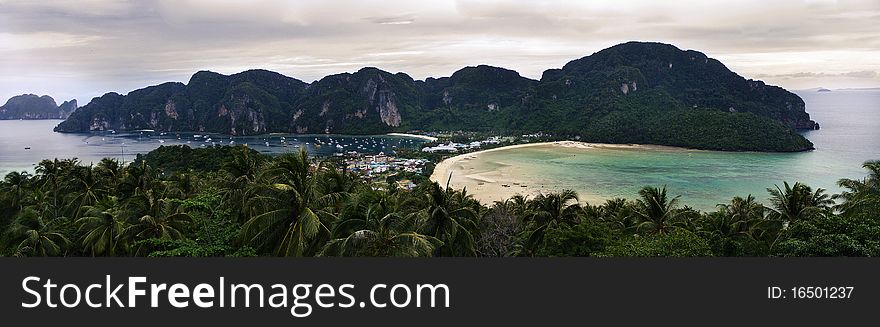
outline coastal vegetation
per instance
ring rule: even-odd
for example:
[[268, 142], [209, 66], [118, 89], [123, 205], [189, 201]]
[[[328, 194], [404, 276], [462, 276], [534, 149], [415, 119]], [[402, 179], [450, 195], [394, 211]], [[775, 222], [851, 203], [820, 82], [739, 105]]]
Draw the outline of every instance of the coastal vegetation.
[[585, 203], [572, 191], [544, 194], [530, 198], [518, 196], [490, 204], [479, 203], [465, 190], [447, 189], [424, 178], [411, 190], [401, 189], [394, 183], [368, 181], [340, 167], [333, 161], [321, 161], [302, 152], [269, 157], [242, 146], [195, 149], [176, 147], [154, 151], [126, 165], [110, 158], [88, 166], [75, 159], [49, 159], [36, 164], [35, 173], [12, 172], [0, 181], [0, 255], [9, 256], [526, 256], [880, 256], [880, 160], [863, 164], [868, 174], [864, 179], [843, 179], [838, 183], [845, 191], [835, 195], [797, 182], [768, 185], [769, 203], [761, 204], [754, 195], [742, 194], [708, 212], [697, 211], [664, 185], [647, 186], [631, 199], [613, 198], [602, 203]]
[[627, 42], [567, 63], [563, 68], [546, 70], [540, 80], [529, 79], [512, 70], [484, 65], [464, 68], [447, 77], [416, 80], [404, 73], [392, 73], [369, 67], [354, 72], [330, 75], [310, 84], [272, 71], [251, 70], [231, 75], [203, 71], [195, 73], [187, 83], [169, 82], [133, 91], [126, 94], [108, 93], [80, 108], [55, 128], [60, 132], [78, 132], [145, 129], [166, 132], [219, 133], [233, 135], [257, 135], [275, 132], [290, 133], [382, 134], [390, 132], [450, 130], [506, 135], [545, 133], [556, 136], [556, 140], [575, 139], [589, 142], [653, 144], [726, 151], [801, 151], [813, 149], [813, 143], [794, 131], [801, 129], [817, 129], [819, 124], [811, 120], [800, 97], [779, 87], [744, 78], [702, 53], [661, 43]]

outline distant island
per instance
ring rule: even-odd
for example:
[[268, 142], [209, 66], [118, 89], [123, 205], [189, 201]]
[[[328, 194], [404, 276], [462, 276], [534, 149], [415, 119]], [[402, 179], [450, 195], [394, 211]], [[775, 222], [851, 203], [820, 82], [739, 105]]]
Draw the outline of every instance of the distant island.
[[727, 69], [722, 63], [699, 52], [661, 43], [627, 42], [567, 63], [563, 68], [546, 70], [540, 80], [529, 79], [512, 70], [482, 65], [464, 68], [447, 77], [416, 80], [404, 73], [391, 73], [375, 68], [364, 68], [354, 73], [336, 74], [308, 83], [267, 70], [251, 70], [232, 75], [203, 71], [195, 73], [187, 84], [170, 82], [133, 91], [126, 95], [107, 93], [79, 109], [54, 129], [59, 132], [76, 132], [149, 129], [165, 132], [203, 132], [236, 135], [255, 135], [276, 132], [299, 133], [373, 134], [414, 131], [467, 131], [512, 134], [545, 133], [560, 139], [574, 139], [597, 143], [653, 144], [728, 151], [801, 151], [813, 149], [813, 144], [795, 131], [801, 129], [818, 129], [818, 124], [811, 120], [800, 97], [784, 89], [755, 80], [748, 80]]
[[25, 94], [10, 98], [3, 106], [0, 106], [0, 120], [15, 120], [24, 119], [28, 120], [41, 119], [65, 119], [78, 108], [76, 100], [65, 101], [59, 106], [53, 98], [47, 95], [40, 96], [33, 94]]
[[819, 92], [833, 92], [829, 89], [823, 88], [820, 88], [816, 91]]

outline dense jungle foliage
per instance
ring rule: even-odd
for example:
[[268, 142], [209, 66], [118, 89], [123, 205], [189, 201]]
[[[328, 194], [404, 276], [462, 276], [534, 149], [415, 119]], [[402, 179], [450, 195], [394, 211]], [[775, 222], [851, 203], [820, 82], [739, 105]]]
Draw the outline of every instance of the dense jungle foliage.
[[125, 166], [110, 158], [93, 165], [83, 165], [75, 159], [44, 160], [37, 165], [33, 175], [23, 172], [8, 173], [0, 183], [0, 254], [9, 256], [880, 256], [880, 161], [866, 162], [867, 177], [860, 180], [843, 179], [838, 183], [846, 191], [835, 195], [799, 183], [772, 185], [768, 189], [770, 201], [765, 206], [752, 195], [737, 196], [710, 213], [692, 209], [665, 187], [645, 186], [632, 201], [620, 198], [592, 204], [578, 201], [577, 194], [569, 190], [530, 198], [516, 197], [486, 206], [473, 199], [465, 190], [445, 189], [429, 181], [420, 182], [414, 190], [403, 190], [383, 182], [370, 184], [327, 161], [319, 161], [302, 152], [270, 158], [241, 146], [196, 149], [181, 146], [159, 149]]

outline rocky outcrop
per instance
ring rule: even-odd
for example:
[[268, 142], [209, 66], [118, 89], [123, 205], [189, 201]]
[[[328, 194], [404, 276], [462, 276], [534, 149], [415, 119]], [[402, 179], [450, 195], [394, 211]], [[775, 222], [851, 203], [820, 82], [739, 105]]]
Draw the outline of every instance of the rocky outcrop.
[[71, 115], [78, 107], [78, 105], [77, 100], [73, 99], [72, 100], [66, 101], [62, 103], [62, 104], [58, 106], [59, 114], [60, 119], [65, 119]]
[[180, 117], [176, 109], [176, 106], [173, 100], [169, 99], [166, 103], [164, 110], [166, 117], [176, 120]]
[[65, 101], [59, 106], [52, 97], [46, 95], [40, 96], [32, 94], [25, 94], [10, 98], [3, 106], [0, 106], [0, 120], [21, 119], [31, 120], [38, 119], [64, 119], [77, 109], [77, 104], [76, 100]]
[[401, 117], [394, 99], [394, 93], [390, 91], [384, 91], [379, 93], [378, 108], [379, 114], [382, 122], [389, 126], [394, 127], [400, 126], [401, 121]]

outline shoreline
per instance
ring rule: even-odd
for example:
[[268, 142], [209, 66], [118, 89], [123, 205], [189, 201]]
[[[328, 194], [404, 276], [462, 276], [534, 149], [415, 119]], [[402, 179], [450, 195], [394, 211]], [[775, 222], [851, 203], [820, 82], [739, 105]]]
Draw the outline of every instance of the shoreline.
[[388, 133], [385, 135], [392, 136], [407, 137], [420, 139], [425, 140], [431, 142], [437, 141], [438, 139], [439, 138], [423, 135], [414, 134], [402, 133]]
[[[574, 141], [555, 141], [551, 142], [528, 143], [506, 146], [457, 155], [447, 158], [436, 164], [430, 180], [438, 183], [442, 187], [446, 187], [448, 181], [451, 188], [459, 190], [464, 188], [480, 202], [490, 206], [496, 201], [501, 201], [518, 194], [532, 198], [540, 194], [561, 191], [551, 187], [547, 187], [542, 183], [536, 183], [541, 186], [529, 185], [528, 178], [521, 178], [522, 175], [510, 173], [515, 167], [501, 163], [502, 167], [494, 170], [471, 173], [465, 172], [474, 167], [465, 167], [468, 161], [476, 159], [480, 156], [487, 153], [533, 147], [562, 147], [588, 150], [593, 149], [624, 149], [647, 150], [688, 151], [705, 151], [676, 147], [654, 145], [593, 143]], [[604, 201], [606, 197], [590, 194], [579, 194], [579, 202], [585, 202], [596, 203]]]
[[661, 150], [694, 151], [708, 151], [710, 150], [691, 149], [687, 148], [657, 145], [629, 144], [595, 143], [575, 141], [553, 141], [549, 142], [528, 143], [505, 146], [461, 154], [450, 157], [443, 160], [437, 164], [430, 178], [433, 181], [441, 175], [448, 179], [449, 167], [471, 156], [476, 156], [487, 153], [531, 147], [544, 146], [560, 146], [569, 148], [592, 149], [598, 148], [601, 149], [638, 149]]
[[[167, 131], [153, 130], [152, 133], [159, 133], [181, 135], [212, 135], [235, 138], [264, 137], [268, 136], [272, 137], [276, 136], [299, 137], [374, 137], [390, 136], [419, 139], [431, 142], [438, 140], [438, 138], [425, 135], [402, 133], [370, 134], [340, 134], [332, 133], [328, 134], [312, 133], [298, 134], [300, 133], [278, 132], [274, 132], [261, 134], [233, 135], [224, 133], [214, 132], [184, 131]], [[53, 130], [53, 133], [81, 135], [95, 135], [103, 133], [117, 132], [113, 134], [121, 134], [141, 132], [145, 130], [110, 130], [78, 131], [61, 131]], [[30, 121], [47, 121], [51, 120], [64, 121], [57, 119], [31, 119]], [[0, 121], [7, 121], [1, 119]]]

